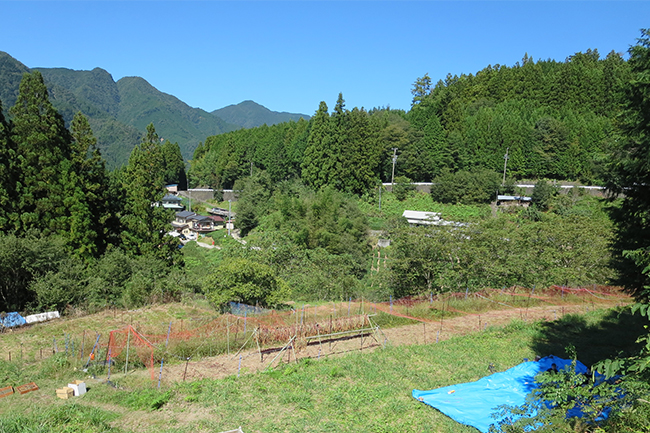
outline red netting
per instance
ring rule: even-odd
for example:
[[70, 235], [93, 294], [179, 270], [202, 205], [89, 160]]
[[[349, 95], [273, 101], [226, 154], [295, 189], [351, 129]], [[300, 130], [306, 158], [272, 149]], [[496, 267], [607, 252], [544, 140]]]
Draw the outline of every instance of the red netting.
[[154, 345], [149, 342], [147, 338], [134, 329], [132, 326], [129, 325], [124, 328], [119, 330], [110, 331], [109, 338], [108, 349], [106, 355], [109, 366], [114, 359], [120, 357], [126, 349], [129, 356], [136, 355], [139, 360], [151, 371], [151, 379], [154, 379]]

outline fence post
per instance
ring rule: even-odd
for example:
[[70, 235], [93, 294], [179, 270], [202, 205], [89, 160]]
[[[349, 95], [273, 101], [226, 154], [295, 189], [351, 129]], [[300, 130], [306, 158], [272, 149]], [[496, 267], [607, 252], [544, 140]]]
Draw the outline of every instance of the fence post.
[[191, 357], [188, 357], [186, 360], [186, 364], [183, 377], [183, 382], [185, 381], [186, 375], [187, 370], [189, 361]]

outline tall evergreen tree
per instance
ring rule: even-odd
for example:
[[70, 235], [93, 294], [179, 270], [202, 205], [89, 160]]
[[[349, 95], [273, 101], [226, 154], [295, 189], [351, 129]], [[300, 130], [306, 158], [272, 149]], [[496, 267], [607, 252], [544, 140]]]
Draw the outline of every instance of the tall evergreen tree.
[[23, 234], [34, 229], [45, 235], [67, 231], [64, 189], [62, 175], [65, 171], [71, 153], [69, 133], [65, 127], [63, 118], [55, 109], [49, 101], [48, 94], [42, 75], [37, 71], [32, 73], [25, 73], [19, 87], [19, 93], [16, 103], [10, 110], [13, 122], [12, 138], [16, 146], [16, 168], [20, 177], [16, 185], [16, 212], [13, 222], [16, 234]]
[[70, 212], [70, 228], [68, 236], [76, 254], [83, 258], [96, 256], [104, 252], [107, 244], [111, 225], [114, 221], [109, 205], [111, 198], [109, 194], [109, 180], [104, 161], [98, 147], [96, 139], [86, 117], [78, 112], [73, 119], [71, 126], [72, 144], [72, 151], [70, 163], [71, 172], [66, 199], [69, 203], [68, 207]]
[[332, 131], [327, 104], [322, 100], [315, 115], [312, 119], [312, 123], [301, 167], [302, 169], [302, 180], [308, 185], [315, 189], [318, 189], [325, 185], [331, 185], [334, 176], [337, 161], [334, 156]]
[[124, 227], [122, 238], [124, 248], [133, 255], [151, 255], [172, 264], [179, 260], [176, 238], [165, 235], [171, 227], [170, 222], [173, 216], [171, 212], [161, 207], [161, 201], [165, 193], [163, 172], [164, 174], [163, 158], [160, 141], [152, 123], [147, 126], [147, 132], [140, 144], [133, 149], [124, 176], [124, 187], [126, 191], [126, 199], [124, 213], [122, 220]]
[[610, 188], [625, 195], [621, 214], [618, 219], [618, 246], [628, 258], [620, 263], [625, 280], [622, 282], [641, 299], [650, 300], [650, 276], [648, 271], [650, 266], [650, 170], [648, 163], [650, 159], [650, 29], [644, 29], [636, 45], [630, 48], [630, 57], [629, 62], [632, 73], [632, 79], [627, 85], [623, 114], [620, 120], [625, 136], [615, 154], [610, 183]]
[[173, 143], [166, 139], [161, 148], [164, 170], [164, 184], [177, 184], [180, 190], [184, 190], [187, 189], [187, 179], [185, 169], [185, 164], [178, 143]]
[[2, 104], [0, 100], [0, 232], [4, 232], [8, 230], [12, 212], [11, 211], [15, 203], [15, 177], [13, 163], [15, 160], [15, 148], [11, 139], [10, 132], [10, 125], [5, 119], [2, 113]]
[[361, 194], [372, 188], [376, 185], [378, 178], [379, 160], [382, 153], [382, 148], [376, 132], [371, 127], [367, 112], [362, 109], [355, 108], [347, 113], [346, 130], [346, 141], [342, 143], [341, 152], [342, 156], [342, 169], [340, 173], [341, 187], [343, 191]]

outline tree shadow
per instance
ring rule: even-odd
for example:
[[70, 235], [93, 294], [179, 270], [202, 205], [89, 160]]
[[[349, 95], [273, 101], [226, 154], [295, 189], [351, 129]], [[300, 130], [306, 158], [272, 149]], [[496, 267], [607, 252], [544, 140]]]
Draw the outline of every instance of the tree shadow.
[[640, 345], [636, 343], [636, 339], [646, 331], [643, 326], [648, 324], [648, 320], [639, 314], [634, 315], [627, 308], [622, 310], [611, 310], [597, 322], [588, 321], [585, 316], [574, 314], [569, 314], [555, 321], [542, 323], [539, 333], [533, 339], [531, 347], [536, 353], [542, 356], [549, 355], [568, 357], [567, 346], [574, 345], [579, 360], [589, 367], [598, 361], [619, 356], [626, 356], [636, 354], [640, 351]]

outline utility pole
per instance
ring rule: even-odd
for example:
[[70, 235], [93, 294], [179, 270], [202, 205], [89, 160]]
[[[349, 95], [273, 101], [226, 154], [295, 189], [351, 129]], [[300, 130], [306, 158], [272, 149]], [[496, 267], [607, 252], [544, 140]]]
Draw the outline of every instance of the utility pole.
[[394, 188], [394, 175], [397, 158], [396, 152], [398, 148], [392, 148], [392, 149], [394, 152], [392, 159], [392, 164], [393, 164], [392, 168], [391, 187], [392, 191]]
[[379, 210], [381, 213], [381, 191], [383, 187], [383, 184], [380, 178], [379, 187]]
[[506, 151], [506, 153], [504, 157], [504, 170], [503, 177], [502, 186], [505, 185], [506, 176], [506, 172], [507, 164], [509, 158], [508, 154], [509, 148], [509, 146]]
[[232, 235], [231, 234], [231, 224], [232, 226], [231, 219], [231, 200], [228, 200], [229, 204], [228, 217], [227, 228], [228, 226], [228, 236]]
[[188, 172], [187, 179], [187, 188], [189, 199], [188, 211], [191, 212], [191, 196], [190, 181], [190, 177]]

